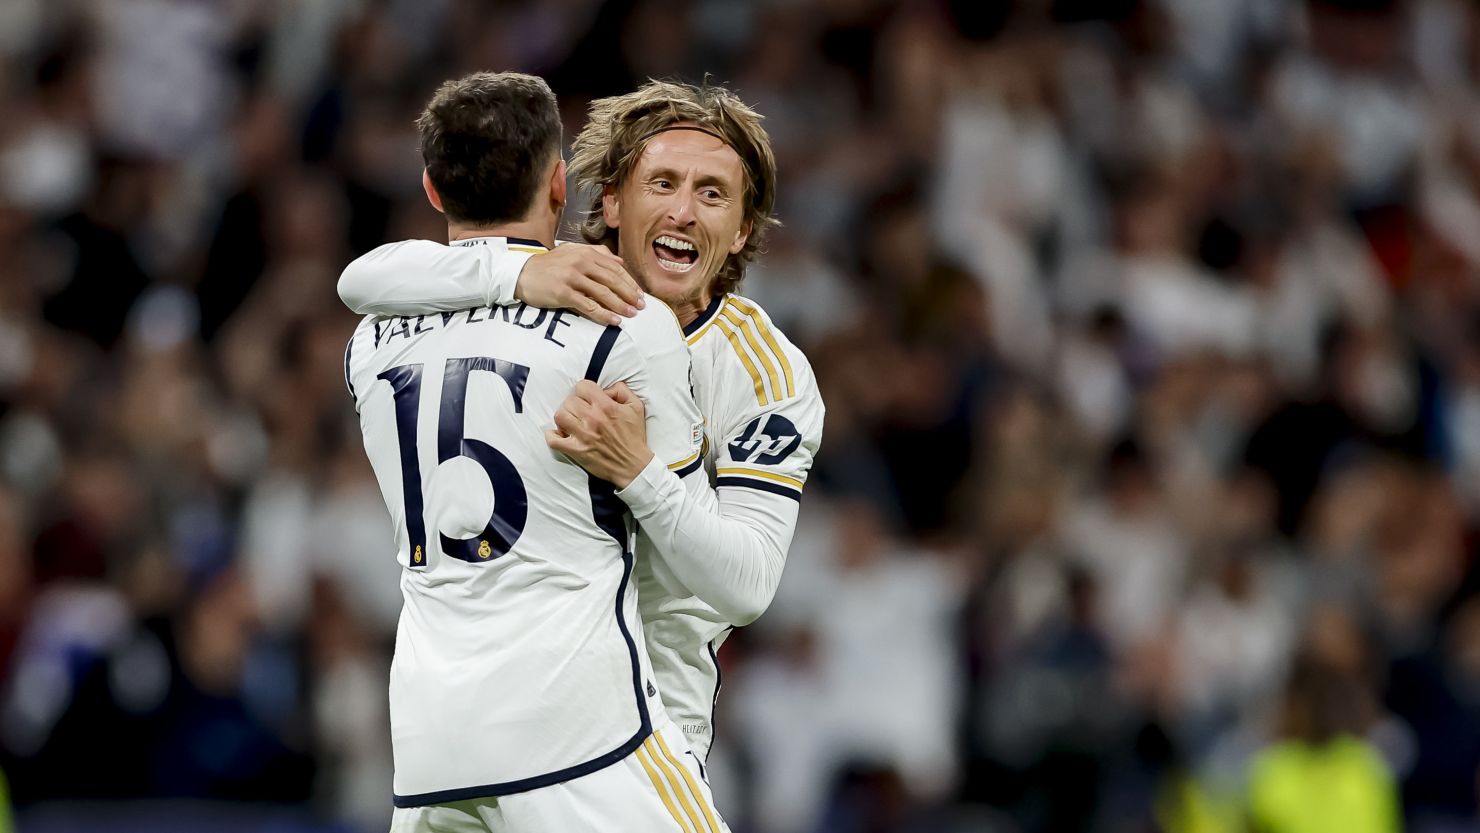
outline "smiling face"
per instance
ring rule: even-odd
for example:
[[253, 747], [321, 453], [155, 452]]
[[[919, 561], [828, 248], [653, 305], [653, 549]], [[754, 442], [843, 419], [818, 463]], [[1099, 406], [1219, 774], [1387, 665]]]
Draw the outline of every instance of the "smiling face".
[[670, 129], [650, 138], [626, 179], [603, 195], [603, 214], [607, 226], [618, 230], [618, 250], [628, 269], [649, 292], [668, 303], [686, 324], [706, 308], [715, 278], [728, 257], [743, 250], [750, 229], [744, 213], [744, 169], [739, 155], [720, 139], [695, 129]]

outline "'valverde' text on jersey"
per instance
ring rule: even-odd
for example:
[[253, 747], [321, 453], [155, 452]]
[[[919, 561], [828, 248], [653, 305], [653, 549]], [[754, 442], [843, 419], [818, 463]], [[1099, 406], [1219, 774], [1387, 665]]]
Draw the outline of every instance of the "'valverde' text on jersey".
[[[345, 353], [346, 380], [358, 409], [367, 452], [395, 526], [404, 600], [390, 682], [396, 806], [407, 807], [524, 791], [589, 773], [626, 757], [648, 737], [659, 708], [638, 614], [628, 516], [610, 487], [547, 448], [543, 433], [577, 381], [587, 377], [605, 386], [624, 380], [647, 405], [649, 442], [660, 459], [682, 462], [697, 455], [699, 415], [690, 395], [688, 351], [669, 311], [651, 298], [646, 311], [620, 328], [599, 326], [567, 312], [535, 309], [519, 304], [400, 317], [369, 316], [360, 323]], [[511, 250], [534, 243], [484, 237], [462, 243]]]

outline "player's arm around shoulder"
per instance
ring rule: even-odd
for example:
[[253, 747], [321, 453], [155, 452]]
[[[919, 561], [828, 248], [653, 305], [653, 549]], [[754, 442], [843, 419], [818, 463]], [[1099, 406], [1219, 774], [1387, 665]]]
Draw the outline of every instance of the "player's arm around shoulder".
[[341, 302], [360, 314], [413, 315], [524, 301], [532, 306], [551, 309], [567, 308], [599, 324], [618, 324], [624, 316], [634, 315], [642, 301], [641, 289], [625, 270], [619, 258], [604, 247], [571, 243], [547, 252], [503, 245], [445, 245], [427, 240], [410, 240], [382, 245], [349, 263], [337, 282]]
[[380, 315], [412, 315], [510, 303], [519, 272], [532, 255], [526, 252], [508, 251], [480, 246], [465, 247], [451, 246], [428, 240], [407, 240], [382, 245], [350, 262], [342, 272], [337, 288], [342, 302], [357, 313]]

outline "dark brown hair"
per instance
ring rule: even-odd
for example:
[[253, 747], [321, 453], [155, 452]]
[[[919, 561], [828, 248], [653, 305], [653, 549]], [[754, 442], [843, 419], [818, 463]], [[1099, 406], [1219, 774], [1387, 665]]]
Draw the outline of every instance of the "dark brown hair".
[[776, 183], [776, 165], [768, 134], [760, 123], [763, 117], [724, 87], [651, 81], [632, 93], [595, 100], [590, 106], [588, 124], [574, 140], [571, 167], [578, 186], [596, 189], [592, 206], [581, 225], [582, 236], [589, 242], [614, 244], [615, 230], [607, 228], [602, 213], [602, 192], [607, 186], [618, 187], [632, 171], [645, 145], [656, 132], [677, 124], [694, 124], [714, 133], [739, 154], [744, 172], [744, 218], [752, 227], [742, 251], [727, 258], [718, 275], [713, 289], [718, 295], [736, 290], [743, 278], [745, 268], [761, 248], [767, 228], [778, 223], [773, 217]]
[[533, 205], [551, 159], [559, 153], [561, 127], [556, 98], [544, 80], [525, 74], [479, 72], [442, 84], [417, 121], [421, 152], [429, 177], [450, 220], [482, 226], [524, 219]]

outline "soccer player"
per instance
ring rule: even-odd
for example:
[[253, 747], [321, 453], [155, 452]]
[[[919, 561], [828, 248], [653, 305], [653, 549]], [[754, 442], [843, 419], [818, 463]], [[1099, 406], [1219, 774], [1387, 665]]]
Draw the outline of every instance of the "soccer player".
[[[658, 697], [638, 612], [628, 514], [611, 487], [547, 449], [545, 435], [573, 385], [583, 379], [645, 402], [653, 454], [681, 469], [700, 455], [702, 421], [690, 394], [690, 354], [665, 304], [653, 300], [619, 328], [524, 304], [474, 305], [430, 315], [365, 318], [345, 351], [346, 380], [360, 417], [365, 446], [396, 528], [404, 601], [389, 685], [395, 758], [393, 831], [694, 831], [680, 814], [683, 807], [719, 830], [705, 785], [678, 772], [686, 747]], [[470, 252], [544, 251], [551, 247], [567, 191], [556, 100], [544, 81], [527, 75], [479, 73], [442, 85], [418, 121], [427, 197], [446, 216], [452, 249]]]
[[[705, 420], [705, 465], [718, 491], [686, 489], [643, 442], [642, 410], [626, 393], [581, 383], [558, 415], [550, 445], [621, 488], [618, 494], [639, 520], [639, 596], [646, 639], [664, 702], [700, 758], [707, 757], [720, 675], [715, 652], [731, 629], [757, 619], [774, 595], [797, 519], [803, 486], [820, 442], [824, 410], [809, 364], [758, 306], [735, 292], [772, 216], [775, 190], [775, 161], [759, 115], [722, 87], [650, 82], [634, 92], [593, 102], [588, 124], [575, 140], [572, 168], [579, 184], [597, 191], [581, 231], [586, 241], [612, 247], [644, 288], [673, 307], [693, 354], [693, 388]], [[388, 245], [348, 266], [339, 284], [341, 298], [351, 307], [427, 313], [480, 299], [509, 300], [520, 282], [541, 280], [529, 268], [553, 254], [500, 253], [479, 257], [459, 252], [443, 253], [433, 242], [407, 241]]]

